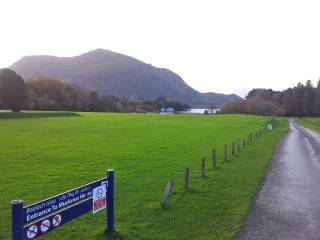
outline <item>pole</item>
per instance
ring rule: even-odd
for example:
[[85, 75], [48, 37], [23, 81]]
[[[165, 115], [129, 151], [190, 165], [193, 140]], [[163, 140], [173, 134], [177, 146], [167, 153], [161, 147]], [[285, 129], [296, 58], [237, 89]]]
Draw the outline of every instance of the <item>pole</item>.
[[204, 157], [201, 161], [201, 176], [204, 177], [205, 175], [205, 159]]
[[107, 172], [108, 181], [107, 192], [107, 229], [109, 233], [114, 232], [114, 170], [112, 169], [108, 169]]
[[186, 167], [184, 177], [184, 188], [187, 189], [188, 189], [189, 181], [190, 170], [189, 167]]
[[235, 143], [236, 142], [232, 142], [232, 147], [231, 151], [232, 155], [234, 155]]
[[214, 148], [212, 151], [212, 165], [213, 169], [216, 169], [216, 151]]
[[22, 240], [24, 239], [23, 226], [24, 222], [23, 215], [23, 201], [21, 200], [15, 200], [11, 202], [12, 220], [12, 240]]

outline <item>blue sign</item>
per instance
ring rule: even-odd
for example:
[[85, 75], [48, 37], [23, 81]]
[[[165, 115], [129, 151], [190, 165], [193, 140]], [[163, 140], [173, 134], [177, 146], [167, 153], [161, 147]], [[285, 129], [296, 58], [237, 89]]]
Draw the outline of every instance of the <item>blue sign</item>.
[[[30, 205], [23, 208], [23, 200], [16, 200], [12, 202], [12, 239], [17, 240], [33, 239], [43, 235], [80, 216], [89, 211], [94, 210], [93, 205], [101, 208], [105, 208], [104, 204], [106, 199], [107, 217], [107, 228], [111, 233], [114, 229], [114, 178], [114, 170], [108, 170], [106, 177], [85, 185], [52, 197]], [[106, 193], [106, 196], [93, 196], [93, 189], [101, 188], [99, 192]], [[95, 197], [97, 203], [92, 202]]]

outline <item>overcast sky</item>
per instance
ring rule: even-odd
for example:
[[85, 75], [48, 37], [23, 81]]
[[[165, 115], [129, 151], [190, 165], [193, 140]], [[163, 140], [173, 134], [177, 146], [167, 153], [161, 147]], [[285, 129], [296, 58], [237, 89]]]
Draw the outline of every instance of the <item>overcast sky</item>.
[[39, 55], [74, 56], [98, 48], [103, 48], [129, 55], [150, 64], [171, 69], [178, 74], [192, 87], [203, 92], [211, 91], [226, 93], [236, 93], [244, 97], [249, 89], [260, 87], [272, 88], [280, 90], [310, 79], [315, 83], [320, 78], [320, 1], [303, 0], [299, 1], [287, 0], [264, 1], [228, 0], [212, 1], [196, 0], [192, 1], [184, 0], [116, 0], [112, 1], [106, 0], [0, 0], [0, 67], [7, 67], [25, 55]]

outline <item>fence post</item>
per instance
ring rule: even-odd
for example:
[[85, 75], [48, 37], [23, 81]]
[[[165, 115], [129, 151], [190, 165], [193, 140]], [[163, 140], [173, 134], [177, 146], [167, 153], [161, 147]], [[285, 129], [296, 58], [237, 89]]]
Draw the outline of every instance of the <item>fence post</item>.
[[201, 176], [204, 177], [205, 175], [205, 158], [202, 158], [201, 163]]
[[15, 240], [23, 240], [24, 238], [23, 226], [24, 222], [23, 215], [23, 201], [21, 200], [15, 200], [11, 202], [11, 206], [12, 222], [12, 239]]
[[212, 166], [215, 170], [216, 166], [216, 151], [214, 148], [212, 151]]
[[237, 139], [237, 150], [239, 154], [240, 151], [240, 139]]
[[227, 144], [224, 144], [224, 156], [223, 160], [226, 161], [227, 159]]
[[184, 177], [184, 188], [187, 189], [188, 189], [189, 182], [189, 178], [190, 172], [189, 167], [186, 167]]
[[107, 188], [107, 229], [110, 233], [114, 231], [114, 170], [112, 169], [108, 169], [107, 172], [108, 183]]
[[163, 207], [164, 207], [168, 200], [172, 189], [173, 187], [173, 181], [171, 180], [170, 179], [165, 189], [162, 197], [160, 202], [160, 206]]
[[232, 147], [231, 152], [233, 156], [234, 154], [235, 142], [232, 142]]

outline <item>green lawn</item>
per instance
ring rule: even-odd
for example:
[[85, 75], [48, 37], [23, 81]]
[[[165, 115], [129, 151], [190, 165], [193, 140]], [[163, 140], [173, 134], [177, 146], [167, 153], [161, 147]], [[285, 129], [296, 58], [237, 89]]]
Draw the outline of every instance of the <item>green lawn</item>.
[[297, 118], [297, 121], [304, 126], [308, 128], [312, 129], [316, 131], [320, 131], [320, 118], [311, 117], [308, 117], [304, 118]]
[[[0, 213], [0, 239], [10, 239], [10, 201], [14, 199], [23, 199], [26, 205], [32, 203], [100, 178], [104, 176], [108, 168], [115, 168], [115, 198], [116, 236], [105, 235], [104, 226], [105, 213], [101, 212], [95, 215], [89, 213], [48, 234], [46, 239], [196, 239], [232, 239], [241, 226], [262, 179], [277, 142], [287, 130], [287, 119], [276, 119], [277, 126], [274, 130], [241, 151], [240, 155], [232, 158], [226, 164], [221, 161], [224, 142], [229, 144], [239, 137], [243, 139], [247, 134], [265, 126], [270, 119], [262, 117], [235, 115], [224, 115], [208, 116], [139, 114], [87, 113], [70, 114], [69, 113], [22, 113], [18, 114], [0, 113]], [[209, 160], [212, 147], [217, 148], [218, 170], [209, 169], [206, 177], [200, 177], [200, 158], [207, 156]], [[174, 181], [173, 193], [166, 208], [160, 210], [159, 203], [163, 190], [170, 178]], [[184, 168], [191, 167], [190, 189], [186, 191], [182, 188]], [[207, 166], [211, 165], [208, 159]]]

